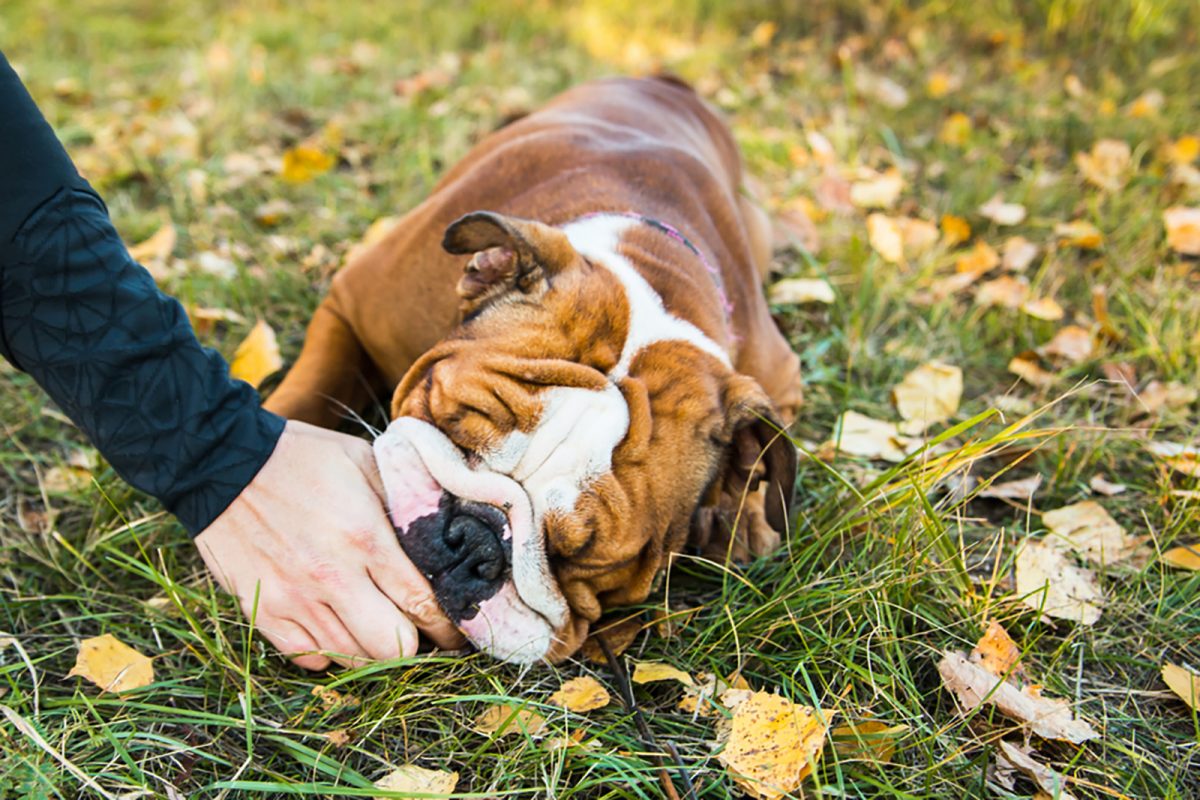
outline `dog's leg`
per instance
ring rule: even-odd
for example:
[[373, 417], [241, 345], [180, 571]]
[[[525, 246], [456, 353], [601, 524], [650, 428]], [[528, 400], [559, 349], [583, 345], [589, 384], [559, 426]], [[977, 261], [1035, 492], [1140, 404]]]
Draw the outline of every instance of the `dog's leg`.
[[307, 329], [305, 341], [299, 358], [278, 387], [264, 402], [264, 408], [287, 418], [299, 420], [334, 429], [349, 415], [362, 411], [370, 402], [379, 382], [377, 371], [351, 328], [331, 307], [327, 298], [317, 309]]

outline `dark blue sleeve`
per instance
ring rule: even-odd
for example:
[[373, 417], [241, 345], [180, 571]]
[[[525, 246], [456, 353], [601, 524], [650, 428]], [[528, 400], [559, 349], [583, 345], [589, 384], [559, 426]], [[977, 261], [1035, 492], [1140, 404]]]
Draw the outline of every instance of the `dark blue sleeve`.
[[131, 259], [100, 198], [82, 178], [8, 62], [0, 52], [0, 354], [34, 378], [130, 484], [158, 498], [194, 535], [204, 529], [236, 498], [269, 457], [283, 429], [284, 420], [260, 408], [256, 391], [244, 382], [231, 380], [221, 355], [198, 344], [181, 304], [161, 293], [149, 273]]

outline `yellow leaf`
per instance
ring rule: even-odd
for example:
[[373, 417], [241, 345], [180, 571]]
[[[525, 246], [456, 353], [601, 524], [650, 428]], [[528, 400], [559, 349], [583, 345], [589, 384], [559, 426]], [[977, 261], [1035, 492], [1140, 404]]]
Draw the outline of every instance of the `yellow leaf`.
[[1014, 272], [1022, 272], [1026, 270], [1038, 253], [1038, 247], [1021, 236], [1015, 236], [1008, 239], [1002, 247], [1002, 267], [1006, 270]]
[[284, 153], [282, 163], [281, 176], [286, 182], [299, 183], [307, 182], [332, 168], [336, 162], [333, 157], [320, 148], [309, 144], [301, 144], [288, 150]]
[[676, 681], [687, 686], [694, 686], [695, 682], [690, 674], [668, 664], [660, 662], [635, 662], [633, 675], [631, 679], [633, 683], [641, 684], [664, 681]]
[[931, 98], [938, 99], [944, 97], [951, 92], [957, 90], [962, 83], [958, 78], [943, 70], [937, 69], [930, 73], [926, 83], [926, 91]]
[[1094, 339], [1089, 331], [1077, 325], [1068, 325], [1059, 330], [1051, 340], [1041, 347], [1039, 351], [1042, 355], [1053, 358], [1058, 358], [1073, 363], [1078, 363], [1086, 360], [1094, 354]]
[[990, 245], [983, 241], [978, 241], [972, 250], [958, 257], [956, 261], [956, 270], [960, 273], [969, 273], [979, 276], [989, 271], [1000, 263], [999, 255]]
[[1131, 163], [1131, 150], [1127, 142], [1103, 138], [1095, 143], [1090, 153], [1075, 153], [1075, 163], [1085, 180], [1107, 192], [1115, 192], [1120, 190], [1128, 180]]
[[972, 123], [970, 117], [961, 112], [955, 112], [947, 117], [942, 123], [938, 133], [938, 140], [945, 144], [957, 147], [963, 147], [969, 139], [972, 131]]
[[560, 688], [549, 697], [549, 702], [575, 712], [584, 712], [606, 707], [611, 700], [609, 693], [596, 679], [589, 676], [580, 676], [563, 683]]
[[203, 307], [191, 305], [184, 308], [195, 333], [199, 336], [203, 336], [211, 332], [219, 322], [239, 324], [243, 324], [247, 321], [242, 315], [227, 309]]
[[987, 630], [976, 645], [971, 654], [972, 659], [992, 675], [1001, 676], [1008, 674], [1018, 666], [1020, 655], [1020, 649], [1001, 625], [995, 620], [991, 620]]
[[1176, 381], [1164, 383], [1158, 380], [1153, 380], [1137, 393], [1135, 403], [1139, 410], [1145, 413], [1154, 414], [1165, 408], [1169, 410], [1186, 408], [1196, 401], [1200, 395], [1195, 388]]
[[1162, 561], [1175, 567], [1196, 571], [1200, 571], [1200, 543], [1196, 544], [1177, 546], [1167, 551], [1162, 554]]
[[75, 665], [67, 675], [83, 677], [105, 691], [121, 693], [147, 686], [154, 681], [154, 671], [151, 659], [121, 642], [110, 633], [86, 639], [81, 642]]
[[677, 708], [683, 712], [700, 716], [712, 716], [716, 711], [717, 698], [721, 698], [724, 703], [728, 692], [732, 695], [744, 692], [748, 696], [753, 693], [750, 685], [741, 674], [735, 673], [725, 680], [716, 675], [700, 673], [695, 684], [685, 688], [684, 695], [677, 704]]
[[1016, 589], [1021, 601], [1027, 606], [1053, 617], [1074, 621], [1090, 626], [1099, 619], [1104, 599], [1092, 572], [1071, 563], [1062, 547], [1043, 540], [1026, 542], [1016, 556]]
[[751, 32], [750, 38], [754, 45], [764, 48], [768, 46], [775, 36], [778, 30], [778, 25], [775, 21], [766, 20], [758, 24]]
[[1055, 225], [1054, 232], [1058, 238], [1061, 246], [1092, 250], [1100, 248], [1104, 242], [1103, 234], [1091, 223], [1081, 220], [1077, 220], [1067, 223], [1060, 223]]
[[1165, 101], [1165, 97], [1159, 89], [1150, 89], [1142, 94], [1131, 103], [1128, 109], [1128, 115], [1133, 118], [1145, 118], [1157, 115]]
[[769, 301], [774, 304], [795, 304], [815, 303], [832, 304], [835, 300], [835, 293], [828, 281], [821, 279], [797, 278], [791, 278], [779, 281], [771, 286], [768, 293]]
[[1057, 376], [1041, 367], [1036, 360], [1022, 356], [1018, 356], [1011, 359], [1007, 367], [1008, 371], [1016, 375], [1029, 384], [1038, 388], [1045, 388], [1054, 384], [1057, 380]]
[[289, 201], [282, 199], [273, 199], [257, 207], [254, 212], [255, 221], [266, 227], [272, 227], [277, 225], [294, 212], [293, 206]]
[[979, 211], [981, 215], [1000, 226], [1010, 226], [1017, 225], [1025, 219], [1027, 213], [1025, 207], [1021, 204], [1005, 202], [1002, 196], [997, 194], [980, 207]]
[[129, 248], [129, 254], [133, 259], [147, 268], [156, 279], [161, 277], [160, 273], [167, 260], [172, 254], [177, 242], [177, 232], [173, 223], [168, 220], [149, 238]]
[[1195, 446], [1169, 442], [1151, 442], [1146, 445], [1147, 450], [1157, 457], [1163, 460], [1168, 467], [1186, 475], [1200, 478], [1200, 450]]
[[[459, 774], [455, 772], [428, 769], [412, 764], [407, 764], [396, 768], [375, 783], [373, 787], [386, 791], [411, 793], [415, 796], [446, 796], [454, 792], [459, 780]], [[383, 800], [378, 796], [375, 800]]]
[[501, 737], [525, 733], [534, 737], [544, 734], [547, 724], [544, 718], [532, 711], [507, 705], [494, 705], [489, 707], [476, 718], [472, 730], [484, 735]]
[[339, 692], [334, 689], [318, 685], [311, 688], [311, 694], [318, 699], [326, 710], [349, 708], [357, 708], [360, 704], [360, 700], [352, 694]]
[[971, 229], [969, 224], [964, 218], [949, 214], [944, 214], [941, 218], [942, 235], [948, 247], [967, 241], [971, 235]]
[[909, 726], [901, 724], [893, 726], [878, 720], [868, 720], [860, 722], [837, 726], [830, 731], [830, 736], [834, 749], [843, 759], [874, 761], [878, 763], [890, 763], [896, 750], [897, 740], [909, 730]]
[[1174, 164], [1185, 165], [1189, 164], [1200, 155], [1200, 137], [1192, 135], [1185, 135], [1179, 139], [1166, 145], [1163, 149], [1163, 154], [1166, 160]]
[[1026, 279], [1009, 275], [1004, 275], [1000, 277], [982, 284], [977, 288], [974, 297], [974, 302], [984, 308], [988, 308], [997, 306], [1010, 309], [1017, 309], [1025, 302], [1029, 294], [1029, 285]]
[[1043, 479], [1039, 473], [1024, 479], [1014, 480], [991, 484], [979, 491], [978, 497], [985, 498], [1005, 499], [1024, 502], [1032, 498], [1041, 486]]
[[896, 222], [900, 230], [903, 241], [903, 247], [905, 255], [911, 258], [916, 257], [930, 250], [938, 241], [940, 234], [938, 227], [933, 223], [924, 220], [912, 218], [898, 218]]
[[1200, 207], [1188, 207], [1176, 206], [1166, 210], [1163, 215], [1168, 245], [1175, 251], [1185, 255], [1200, 256]]
[[230, 373], [233, 378], [243, 380], [257, 387], [261, 381], [282, 367], [282, 361], [274, 331], [266, 322], [259, 320], [243, 342], [238, 346], [231, 364]]
[[931, 362], [909, 372], [900, 383], [893, 388], [892, 394], [898, 413], [907, 421], [916, 423], [916, 427], [906, 427], [905, 432], [910, 434], [922, 431], [934, 424], [948, 420], [957, 412], [963, 391], [962, 371], [958, 367], [938, 362]]
[[1030, 298], [1021, 305], [1021, 311], [1032, 317], [1048, 321], [1057, 321], [1062, 319], [1065, 313], [1061, 306], [1052, 298]]
[[1164, 664], [1161, 671], [1163, 682], [1193, 710], [1200, 710], [1200, 676], [1176, 665], [1170, 664]]
[[865, 458], [880, 459], [894, 463], [903, 461], [911, 449], [915, 449], [916, 443], [901, 433], [896, 423], [878, 420], [853, 411], [846, 411], [839, 418], [830, 444], [839, 451], [846, 454]]
[[858, 181], [851, 186], [850, 199], [855, 206], [862, 208], [891, 208], [895, 203], [904, 186], [904, 182], [898, 170], [892, 168], [884, 173], [872, 175], [864, 180]]
[[827, 726], [814, 715], [813, 709], [797, 705], [779, 695], [756, 692], [735, 708], [725, 745], [718, 757], [736, 784], [750, 796], [762, 800], [775, 800], [796, 791], [819, 757], [827, 732]]
[[872, 213], [867, 217], [868, 239], [871, 246], [887, 263], [900, 264], [904, 262], [904, 245], [903, 234], [896, 219], [880, 213]]
[[80, 491], [87, 488], [91, 484], [92, 476], [91, 470], [85, 467], [71, 465], [53, 466], [45, 472], [40, 483], [41, 487], [50, 494], [66, 494]]

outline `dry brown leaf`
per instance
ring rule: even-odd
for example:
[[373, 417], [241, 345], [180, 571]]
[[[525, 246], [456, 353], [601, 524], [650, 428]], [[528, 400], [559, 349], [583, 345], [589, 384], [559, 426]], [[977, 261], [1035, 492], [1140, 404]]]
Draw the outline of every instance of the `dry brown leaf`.
[[1047, 541], [1030, 541], [1023, 544], [1016, 557], [1016, 591], [1025, 605], [1050, 616], [1073, 621], [1090, 626], [1099, 619], [1104, 599], [1091, 571], [1077, 566], [1071, 562], [1063, 548]]
[[45, 471], [39, 485], [47, 492], [51, 494], [67, 494], [82, 491], [90, 486], [92, 479], [92, 474], [89, 468], [70, 465], [58, 465]]
[[217, 323], [245, 324], [246, 320], [242, 315], [227, 309], [192, 306], [184, 307], [193, 329], [198, 336], [203, 336], [212, 332]]
[[701, 716], [711, 716], [716, 712], [717, 698], [722, 698], [729, 691], [752, 693], [752, 689], [744, 677], [736, 673], [723, 680], [719, 676], [706, 673], [699, 673], [693, 686], [685, 687], [684, 695], [676, 705], [679, 710]]
[[986, 631], [970, 654], [972, 659], [991, 674], [999, 677], [1003, 676], [1018, 667], [1021, 651], [1001, 624], [995, 620], [991, 620]]
[[868, 239], [871, 247], [887, 262], [895, 264], [901, 264], [905, 262], [903, 233], [897, 219], [881, 213], [871, 213], [867, 219]]
[[1026, 300], [1020, 307], [1022, 312], [1035, 318], [1050, 321], [1060, 321], [1065, 314], [1061, 306], [1052, 298], [1037, 298]]
[[1163, 215], [1168, 245], [1175, 251], [1185, 255], [1200, 256], [1200, 207], [1191, 207], [1175, 206], [1164, 211]]
[[1086, 360], [1094, 354], [1094, 341], [1091, 332], [1077, 325], [1067, 325], [1059, 330], [1052, 339], [1040, 348], [1039, 351], [1044, 357], [1057, 358], [1073, 363], [1078, 363]]
[[961, 273], [967, 273], [979, 276], [989, 271], [999, 265], [1000, 261], [998, 253], [988, 243], [978, 240], [972, 250], [958, 257], [956, 261], [956, 272]]
[[911, 449], [915, 449], [916, 442], [901, 434], [896, 423], [877, 420], [854, 411], [846, 411], [839, 417], [831, 442], [839, 451], [852, 456], [884, 460], [895, 463], [904, 460]]
[[1127, 142], [1110, 139], [1102, 139], [1095, 143], [1090, 153], [1078, 152], [1075, 156], [1075, 162], [1085, 180], [1107, 192], [1118, 192], [1128, 180], [1131, 163], [1131, 150]]
[[976, 290], [973, 302], [985, 308], [998, 306], [1010, 309], [1019, 309], [1028, 298], [1030, 289], [1028, 281], [1023, 277], [1015, 277], [1008, 274], [983, 283]]
[[1055, 224], [1054, 233], [1058, 237], [1060, 246], [1091, 250], [1100, 248], [1104, 242], [1103, 234], [1092, 224], [1083, 220], [1076, 220], [1071, 222]]
[[273, 227], [279, 224], [294, 211], [293, 205], [285, 199], [277, 198], [259, 205], [254, 212], [254, 218], [257, 223], [265, 227]]
[[336, 162], [335, 158], [324, 151], [321, 147], [311, 144], [301, 144], [287, 150], [283, 155], [280, 174], [283, 180], [292, 183], [302, 183], [310, 181], [317, 176], [326, 172], [332, 168]]
[[345, 709], [350, 709], [358, 707], [361, 701], [354, 694], [340, 692], [335, 689], [318, 685], [311, 688], [311, 694], [318, 699], [326, 710]]
[[1129, 536], [1098, 502], [1088, 500], [1043, 513], [1043, 522], [1051, 532], [1074, 550], [1095, 563], [1112, 563], [1123, 560], [1134, 554], [1139, 543], [1138, 538]]
[[1089, 484], [1089, 488], [1098, 494], [1106, 496], [1114, 496], [1125, 492], [1127, 488], [1126, 484], [1115, 483], [1107, 480], [1105, 476], [1101, 474], [1097, 474], [1090, 479]]
[[986, 498], [1005, 499], [1020, 501], [1027, 501], [1032, 498], [1042, 484], [1044, 478], [1039, 473], [1026, 478], [991, 484], [980, 491], [977, 496]]
[[1165, 663], [1161, 671], [1162, 679], [1172, 691], [1186, 703], [1192, 710], [1200, 711], [1200, 676], [1177, 665]]
[[345, 747], [353, 741], [353, 736], [351, 732], [345, 729], [337, 729], [323, 733], [327, 741], [335, 748], [339, 749]]
[[[455, 772], [428, 769], [412, 764], [407, 764], [396, 768], [382, 778], [375, 782], [374, 787], [385, 791], [411, 793], [415, 796], [445, 796], [454, 792], [459, 780], [459, 774]], [[384, 799], [376, 796], [376, 800]]]
[[530, 710], [502, 704], [488, 706], [476, 719], [472, 727], [474, 731], [483, 735], [500, 737], [524, 734], [534, 737], [543, 736], [548, 726], [544, 718]]
[[938, 665], [938, 670], [947, 689], [953, 693], [967, 712], [984, 703], [994, 704], [1001, 712], [1018, 721], [1043, 738], [1066, 741], [1078, 744], [1091, 739], [1098, 738], [1099, 734], [1084, 720], [1074, 718], [1070, 706], [1065, 700], [1043, 697], [1036, 687], [1028, 686], [1020, 689], [1015, 685], [994, 675], [959, 651], [947, 651]]
[[980, 207], [979, 211], [982, 216], [1001, 226], [1012, 226], [1020, 223], [1026, 218], [1026, 208], [1021, 204], [1005, 202], [1001, 194], [997, 194]]
[[1057, 375], [1042, 368], [1034, 359], [1021, 356], [1017, 356], [1010, 360], [1007, 370], [1031, 385], [1038, 388], [1046, 388], [1054, 384], [1058, 379]]
[[898, 739], [909, 731], [909, 726], [901, 724], [894, 726], [879, 720], [866, 720], [866, 721], [836, 726], [830, 732], [830, 738], [834, 749], [844, 760], [866, 760], [883, 764], [890, 763], [894, 755]]
[[982, 273], [972, 272], [956, 272], [956, 273], [939, 279], [933, 282], [930, 287], [930, 296], [936, 300], [942, 300], [969, 287], [978, 280]]
[[833, 288], [826, 280], [811, 278], [790, 278], [779, 281], [771, 286], [768, 293], [769, 301], [773, 304], [800, 304], [816, 302], [826, 304], [832, 304], [836, 298]]
[[259, 320], [251, 331], [238, 347], [230, 366], [230, 373], [233, 378], [243, 380], [256, 387], [268, 376], [280, 369], [283, 364], [274, 331], [265, 321]]
[[1172, 548], [1161, 555], [1162, 561], [1175, 567], [1196, 571], [1200, 571], [1200, 543], [1190, 545], [1183, 545]]
[[1002, 248], [1001, 264], [1004, 269], [1013, 272], [1024, 272], [1030, 265], [1037, 255], [1039, 247], [1021, 236], [1015, 236], [1007, 239]]
[[81, 641], [75, 664], [67, 675], [82, 677], [96, 685], [103, 691], [121, 693], [144, 687], [154, 682], [153, 660], [120, 641], [109, 633]]
[[1200, 450], [1195, 445], [1166, 442], [1150, 442], [1145, 445], [1149, 452], [1160, 459], [1170, 468], [1183, 474], [1193, 477], [1200, 477]]
[[773, 212], [771, 216], [773, 249], [782, 249], [795, 245], [810, 252], [817, 252], [820, 248], [820, 234], [814, 222], [827, 214], [807, 197], [801, 196], [795, 198]]
[[936, 224], [920, 219], [903, 217], [896, 220], [902, 236], [904, 253], [908, 258], [915, 258], [927, 252], [936, 245], [940, 237], [940, 232]]
[[665, 681], [676, 681], [686, 686], [694, 686], [695, 682], [691, 675], [671, 665], [660, 662], [635, 662], [633, 674], [631, 678], [632, 682], [638, 684]]
[[879, 208], [884, 209], [891, 208], [895, 203], [904, 187], [904, 182], [898, 170], [892, 168], [881, 174], [875, 173], [862, 180], [853, 183], [850, 189], [850, 200], [853, 205], [862, 208]]
[[164, 270], [168, 260], [172, 255], [177, 242], [177, 232], [173, 223], [169, 219], [149, 238], [129, 248], [129, 253], [132, 258], [146, 268], [158, 281], [166, 276]]
[[962, 217], [950, 214], [945, 214], [941, 217], [940, 224], [943, 239], [949, 247], [967, 241], [971, 235], [971, 228], [968, 222]]
[[922, 432], [931, 425], [951, 419], [958, 409], [963, 390], [962, 372], [960, 368], [939, 362], [930, 362], [909, 372], [900, 383], [892, 388], [893, 399], [900, 416], [914, 425], [905, 427], [905, 433], [913, 434]]
[[574, 712], [580, 713], [606, 707], [611, 702], [611, 698], [607, 690], [594, 678], [589, 676], [580, 676], [563, 683], [559, 689], [550, 696], [548, 702]]
[[797, 790], [819, 757], [827, 732], [827, 725], [821, 722], [810, 708], [798, 705], [779, 695], [756, 691], [736, 706], [719, 759], [735, 783], [750, 796], [762, 800], [775, 800]]
[[1075, 796], [1065, 790], [1066, 778], [1059, 773], [1041, 764], [1033, 759], [1026, 750], [1003, 740], [999, 742], [1000, 758], [1007, 761], [1014, 768], [1031, 778], [1041, 789], [1057, 800], [1075, 800]]
[[1136, 396], [1135, 401], [1142, 412], [1153, 414], [1163, 409], [1175, 409], [1187, 407], [1197, 400], [1198, 394], [1196, 389], [1181, 383], [1172, 381], [1165, 384], [1157, 380], [1149, 382]]

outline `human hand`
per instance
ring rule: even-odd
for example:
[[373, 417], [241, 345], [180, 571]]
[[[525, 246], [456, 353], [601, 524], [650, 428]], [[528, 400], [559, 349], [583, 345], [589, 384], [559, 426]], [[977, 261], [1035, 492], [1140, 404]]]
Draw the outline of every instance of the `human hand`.
[[312, 671], [327, 668], [332, 660], [347, 666], [366, 658], [383, 659], [413, 655], [418, 647], [418, 628], [443, 649], [461, 646], [465, 639], [440, 610], [429, 583], [403, 553], [387, 516], [371, 446], [361, 439], [289, 419], [276, 448], [262, 469], [231, 505], [194, 540], [206, 564], [219, 583], [238, 598], [243, 612], [250, 618], [258, 585], [256, 628], [284, 654], [307, 653], [293, 657], [295, 664]]

